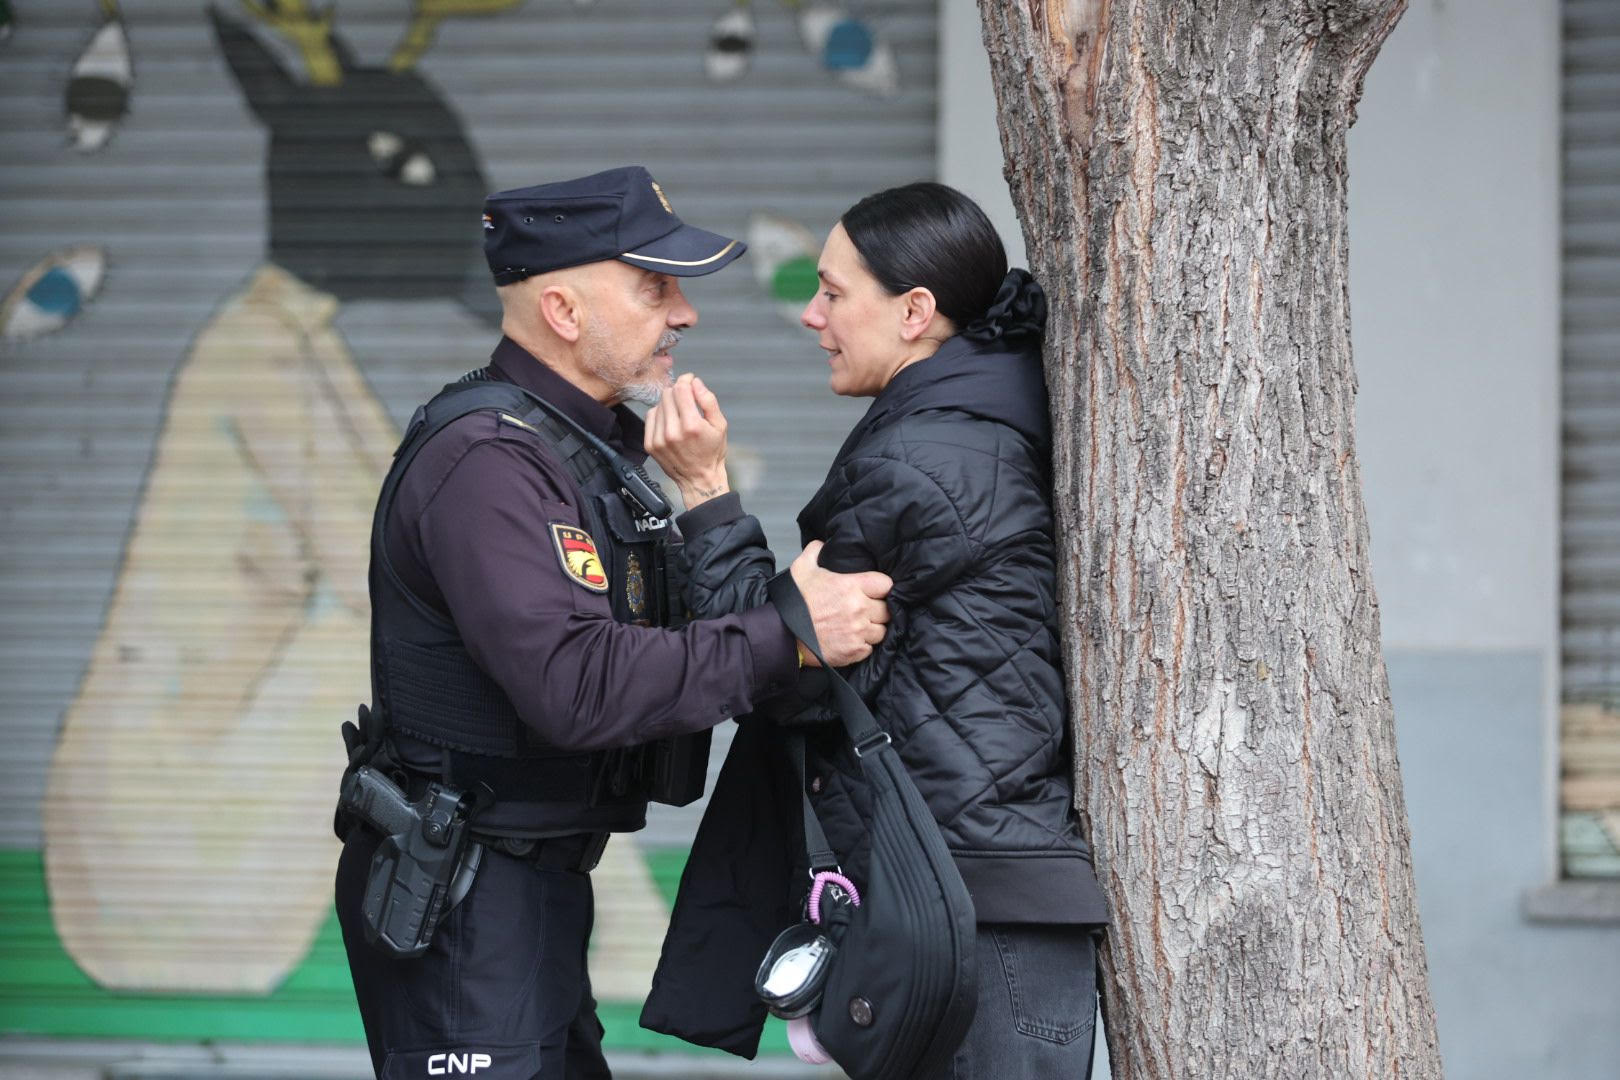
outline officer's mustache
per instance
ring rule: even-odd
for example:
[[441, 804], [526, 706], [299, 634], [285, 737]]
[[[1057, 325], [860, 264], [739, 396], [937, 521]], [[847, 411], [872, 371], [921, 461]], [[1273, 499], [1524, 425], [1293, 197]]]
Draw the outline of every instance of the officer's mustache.
[[682, 340], [682, 333], [677, 330], [668, 330], [661, 337], [654, 351], [655, 355], [667, 352]]

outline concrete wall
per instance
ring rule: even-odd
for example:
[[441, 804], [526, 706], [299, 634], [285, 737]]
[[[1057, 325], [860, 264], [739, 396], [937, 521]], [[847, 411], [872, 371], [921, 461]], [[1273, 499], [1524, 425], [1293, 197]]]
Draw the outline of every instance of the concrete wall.
[[[1620, 1057], [1620, 926], [1554, 926], [1525, 921], [1523, 895], [1556, 875], [1554, 762], [1558, 648], [1558, 256], [1559, 6], [1556, 0], [1414, 0], [1372, 70], [1351, 140], [1352, 332], [1359, 378], [1358, 439], [1427, 944], [1447, 1074], [1453, 1080], [1581, 1080], [1613, 1074]], [[983, 199], [1013, 250], [1022, 238], [1006, 193], [975, 6], [965, 0], [942, 0], [941, 178]]]

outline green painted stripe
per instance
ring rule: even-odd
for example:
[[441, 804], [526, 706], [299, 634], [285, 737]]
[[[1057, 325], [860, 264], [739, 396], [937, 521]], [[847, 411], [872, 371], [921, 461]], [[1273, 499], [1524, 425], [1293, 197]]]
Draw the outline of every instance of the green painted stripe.
[[[364, 1042], [335, 913], [323, 924], [306, 957], [277, 990], [268, 995], [185, 995], [111, 991], [96, 985], [73, 963], [56, 937], [50, 920], [41, 853], [34, 851], [0, 851], [0, 1034], [54, 1037], [102, 1037], [185, 1042], [210, 1040], [350, 1044]], [[675, 1052], [699, 1056], [719, 1054], [638, 1027], [638, 1003], [604, 1002], [598, 1012], [606, 1031], [605, 1044], [612, 1049]], [[647, 852], [647, 861], [662, 894], [671, 902], [687, 857], [684, 850]], [[783, 1023], [772, 1019], [762, 1040], [761, 1054], [789, 1055]]]
[[689, 850], [685, 848], [647, 850], [642, 853], [650, 874], [668, 906], [673, 908], [681, 877], [688, 859]]

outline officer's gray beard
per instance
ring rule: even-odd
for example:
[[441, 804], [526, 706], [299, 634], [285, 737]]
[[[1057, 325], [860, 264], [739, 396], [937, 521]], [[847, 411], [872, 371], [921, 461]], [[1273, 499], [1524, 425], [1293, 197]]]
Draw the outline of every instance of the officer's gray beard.
[[[632, 362], [624, 362], [615, 357], [610, 343], [593, 328], [588, 328], [586, 334], [586, 363], [591, 371], [615, 389], [615, 398], [621, 402], [631, 401], [650, 406], [655, 405], [660, 401], [663, 392], [670, 385], [671, 379], [661, 371], [656, 360], [650, 357]], [[681, 332], [667, 329], [653, 351], [660, 354], [672, 348], [681, 340]], [[650, 377], [639, 380], [634, 379], [636, 375], [650, 368]]]

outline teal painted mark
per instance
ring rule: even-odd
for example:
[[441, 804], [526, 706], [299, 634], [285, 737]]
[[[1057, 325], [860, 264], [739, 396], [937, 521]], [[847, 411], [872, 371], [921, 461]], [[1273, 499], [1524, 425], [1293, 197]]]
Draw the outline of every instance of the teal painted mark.
[[63, 318], [71, 317], [79, 311], [82, 303], [82, 295], [79, 285], [63, 267], [52, 267], [27, 291], [27, 300], [46, 314]]
[[871, 31], [864, 23], [855, 19], [846, 19], [833, 26], [824, 45], [822, 61], [825, 68], [830, 71], [847, 71], [861, 68], [868, 62], [874, 47], [874, 39]]

